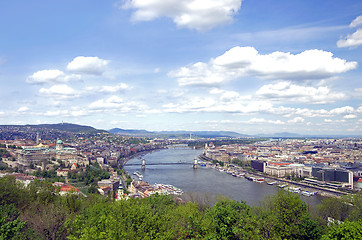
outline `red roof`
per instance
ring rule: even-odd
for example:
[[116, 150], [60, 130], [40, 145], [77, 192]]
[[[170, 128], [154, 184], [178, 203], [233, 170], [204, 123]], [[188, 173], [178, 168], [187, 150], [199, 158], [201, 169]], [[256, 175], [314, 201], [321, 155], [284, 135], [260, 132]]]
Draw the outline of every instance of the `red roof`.
[[60, 191], [65, 192], [73, 191], [78, 192], [80, 192], [78, 191], [80, 190], [75, 187], [68, 184], [68, 185], [61, 186]]
[[291, 163], [275, 162], [270, 162], [270, 164], [278, 165], [282, 166], [280, 165], [290, 165]]
[[358, 182], [362, 182], [362, 178], [359, 178]]

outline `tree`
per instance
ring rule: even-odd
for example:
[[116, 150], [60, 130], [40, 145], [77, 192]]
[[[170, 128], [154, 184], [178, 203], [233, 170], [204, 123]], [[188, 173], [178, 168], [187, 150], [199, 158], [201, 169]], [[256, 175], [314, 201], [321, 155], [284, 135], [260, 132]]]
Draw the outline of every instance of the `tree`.
[[348, 217], [350, 212], [351, 206], [348, 204], [346, 204], [346, 200], [341, 198], [337, 198], [331, 197], [333, 198], [327, 198], [322, 200], [321, 205], [320, 203], [317, 207], [318, 215], [324, 220], [326, 225], [328, 217], [330, 217], [336, 220], [343, 221], [345, 221]]
[[251, 215], [251, 208], [243, 202], [237, 202], [232, 200], [228, 200], [224, 199], [216, 203], [206, 214], [206, 218], [209, 222], [208, 227], [211, 231], [206, 234], [206, 238], [213, 239], [259, 239], [257, 233], [258, 231], [256, 227], [256, 218]]
[[270, 236], [275, 237], [279, 237], [283, 239], [318, 239], [321, 235], [321, 228], [319, 228], [317, 221], [311, 219], [307, 211], [307, 207], [306, 203], [302, 201], [298, 195], [284, 190], [280, 190], [277, 194], [264, 203], [265, 210], [272, 216], [268, 216], [269, 220], [272, 219], [274, 220], [270, 229]]
[[347, 221], [341, 224], [338, 224], [331, 226], [327, 234], [322, 237], [323, 240], [335, 240], [346, 239], [344, 240], [351, 239], [362, 239], [362, 221], [360, 220], [357, 222], [351, 222]]

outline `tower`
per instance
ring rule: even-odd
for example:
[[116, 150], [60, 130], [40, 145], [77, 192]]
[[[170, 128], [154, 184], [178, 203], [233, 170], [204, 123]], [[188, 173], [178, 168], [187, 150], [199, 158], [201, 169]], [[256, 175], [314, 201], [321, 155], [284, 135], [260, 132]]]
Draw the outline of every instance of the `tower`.
[[37, 133], [36, 142], [37, 145], [39, 145], [40, 141], [39, 133]]
[[142, 162], [142, 170], [145, 170], [145, 159], [143, 157]]
[[197, 158], [194, 158], [193, 168], [196, 169], [197, 169], [197, 166], [198, 162]]
[[63, 149], [63, 141], [62, 140], [58, 140], [56, 143], [56, 150], [58, 151], [62, 151]]

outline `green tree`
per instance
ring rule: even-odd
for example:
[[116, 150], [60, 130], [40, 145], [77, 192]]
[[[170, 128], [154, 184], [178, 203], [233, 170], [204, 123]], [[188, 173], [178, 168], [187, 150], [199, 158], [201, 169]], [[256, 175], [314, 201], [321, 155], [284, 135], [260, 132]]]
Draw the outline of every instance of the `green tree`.
[[218, 202], [208, 211], [207, 210], [205, 221], [209, 222], [207, 227], [211, 230], [206, 234], [206, 238], [213, 239], [259, 239], [258, 230], [255, 226], [256, 226], [256, 219], [251, 213], [251, 208], [243, 202], [238, 202], [231, 200], [227, 200], [225, 199]]
[[330, 227], [328, 233], [321, 238], [324, 240], [343, 240], [358, 239], [362, 239], [362, 221], [360, 220], [357, 222], [351, 222], [347, 221], [341, 224], [337, 224]]

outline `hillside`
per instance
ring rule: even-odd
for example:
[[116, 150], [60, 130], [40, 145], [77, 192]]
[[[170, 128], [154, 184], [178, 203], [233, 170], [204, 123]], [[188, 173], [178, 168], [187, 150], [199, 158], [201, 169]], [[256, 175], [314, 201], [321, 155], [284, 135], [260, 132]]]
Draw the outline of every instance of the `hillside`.
[[14, 128], [27, 130], [32, 129], [36, 130], [39, 129], [55, 130], [68, 132], [75, 133], [102, 133], [107, 132], [103, 130], [99, 130], [89, 126], [80, 125], [69, 123], [59, 123], [57, 124], [51, 124], [27, 125], [0, 125], [1, 128]]

